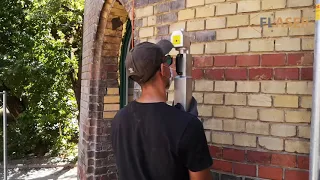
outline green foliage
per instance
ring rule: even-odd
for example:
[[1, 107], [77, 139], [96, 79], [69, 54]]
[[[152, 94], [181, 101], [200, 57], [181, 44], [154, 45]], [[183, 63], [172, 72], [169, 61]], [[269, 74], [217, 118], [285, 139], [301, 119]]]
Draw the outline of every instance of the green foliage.
[[[81, 57], [81, 49], [82, 25], [84, 4], [84, 0], [18, 0], [14, 1], [10, 0], [1, 0], [0, 7], [0, 91], [5, 90], [9, 92], [9, 96], [14, 98], [8, 98], [8, 100], [14, 99], [18, 100], [23, 109], [16, 120], [9, 121], [8, 130], [8, 136], [9, 154], [14, 157], [20, 157], [30, 153], [35, 153], [42, 154], [49, 151], [55, 154], [62, 151], [66, 151], [77, 143], [78, 133], [78, 123], [77, 119], [78, 113], [77, 100], [75, 94], [76, 90], [74, 84], [75, 82], [80, 81], [77, 76]], [[16, 108], [12, 106], [8, 108], [13, 112]]]

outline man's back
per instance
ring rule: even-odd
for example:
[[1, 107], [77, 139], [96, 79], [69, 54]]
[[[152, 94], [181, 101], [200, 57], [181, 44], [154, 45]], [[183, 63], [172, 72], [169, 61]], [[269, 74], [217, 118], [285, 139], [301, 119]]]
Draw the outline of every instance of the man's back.
[[141, 103], [134, 101], [126, 107], [121, 109], [115, 117], [112, 124], [112, 142], [116, 157], [120, 180], [189, 180], [189, 170], [194, 171], [199, 171], [208, 168], [213, 164], [207, 146], [202, 124], [197, 118], [187, 113], [181, 111], [164, 103]]

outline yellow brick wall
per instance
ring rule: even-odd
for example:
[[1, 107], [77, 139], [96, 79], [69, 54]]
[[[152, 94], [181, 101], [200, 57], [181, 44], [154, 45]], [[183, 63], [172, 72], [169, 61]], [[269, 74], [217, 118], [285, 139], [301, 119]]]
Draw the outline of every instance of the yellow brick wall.
[[[156, 42], [162, 39], [168, 39], [172, 31], [183, 28], [190, 33], [192, 43], [190, 52], [196, 57], [204, 57], [209, 56], [213, 58], [214, 65], [209, 67], [202, 66], [198, 67], [194, 64], [194, 70], [198, 70], [202, 73], [200, 78], [195, 78], [193, 95], [198, 101], [199, 114], [203, 121], [208, 142], [215, 145], [231, 145], [237, 147], [246, 147], [269, 151], [283, 151], [291, 153], [309, 154], [310, 125], [312, 98], [312, 79], [304, 78], [303, 68], [312, 68], [312, 62], [306, 63], [308, 54], [312, 57], [314, 45], [313, 41], [314, 31], [314, 0], [186, 0], [184, 8], [163, 10], [158, 8], [163, 2], [155, 3], [142, 8], [136, 9], [136, 20], [144, 23], [135, 29], [139, 33], [135, 40], [139, 42], [147, 41]], [[289, 72], [279, 75], [277, 71], [278, 68], [289, 68], [289, 54], [304, 54], [299, 64], [290, 65], [290, 68], [297, 68], [297, 78], [283, 77], [280, 76], [291, 76]], [[304, 18], [310, 21], [303, 27], [288, 27], [288, 24], [275, 26], [279, 18], [292, 18], [291, 22], [296, 18]], [[259, 55], [259, 63], [254, 65], [241, 66], [237, 56], [247, 56], [250, 55]], [[244, 79], [228, 78], [227, 70], [246, 68], [246, 75]], [[272, 69], [271, 78], [266, 78], [264, 74], [251, 77], [251, 69], [263, 69], [265, 68]], [[227, 64], [219, 66], [219, 59], [215, 56], [236, 56], [232, 66]], [[285, 54], [284, 62], [280, 63], [271, 57], [266, 60], [262, 59], [264, 54]], [[211, 78], [208, 70], [221, 70], [225, 73], [221, 79]], [[266, 23], [260, 28], [260, 17], [266, 17]], [[268, 20], [269, 16], [273, 27], [268, 29]], [[173, 91], [170, 92], [169, 101], [173, 101]], [[216, 33], [215, 39], [210, 36], [211, 31]], [[169, 54], [175, 55], [177, 51], [173, 51]], [[227, 63], [226, 59], [222, 64]]]

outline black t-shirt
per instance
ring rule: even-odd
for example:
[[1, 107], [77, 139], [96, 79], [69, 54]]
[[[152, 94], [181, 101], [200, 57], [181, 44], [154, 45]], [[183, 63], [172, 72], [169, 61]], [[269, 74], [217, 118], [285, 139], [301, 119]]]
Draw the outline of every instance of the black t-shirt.
[[112, 123], [112, 143], [116, 158], [116, 162], [118, 170], [119, 180], [189, 180], [189, 170], [194, 172], [206, 169], [212, 165], [212, 159], [210, 155], [203, 127], [201, 121], [196, 117], [188, 113], [182, 111], [165, 103], [141, 103], [133, 101], [117, 113]]

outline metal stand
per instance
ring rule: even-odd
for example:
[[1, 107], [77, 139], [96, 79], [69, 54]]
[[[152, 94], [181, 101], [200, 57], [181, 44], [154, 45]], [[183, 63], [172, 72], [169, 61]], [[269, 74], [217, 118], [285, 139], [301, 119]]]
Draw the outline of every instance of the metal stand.
[[0, 92], [0, 94], [3, 94], [3, 159], [4, 175], [4, 180], [7, 180], [7, 171], [8, 173], [7, 166], [7, 121], [6, 104], [6, 100], [7, 102], [6, 97], [7, 99], [6, 94], [6, 92], [4, 91], [2, 92]]
[[174, 46], [179, 53], [176, 58], [176, 69], [177, 75], [174, 80], [174, 103], [175, 105], [179, 103], [183, 106], [186, 111], [188, 111], [192, 98], [192, 56], [189, 52], [190, 46], [190, 41], [189, 37], [185, 34], [184, 30], [180, 30], [182, 31], [174, 31], [171, 36], [171, 41]]
[[[320, 82], [320, 43], [319, 45], [320, 39], [320, 8], [316, 7], [316, 17], [315, 24], [316, 22], [315, 31], [315, 45], [314, 54], [313, 77], [313, 95], [312, 112], [311, 129], [310, 150], [311, 150], [310, 155], [310, 163], [309, 180], [319, 180], [319, 149], [320, 143], [319, 139], [320, 133]], [[320, 5], [320, 0], [316, 0], [316, 5]]]

